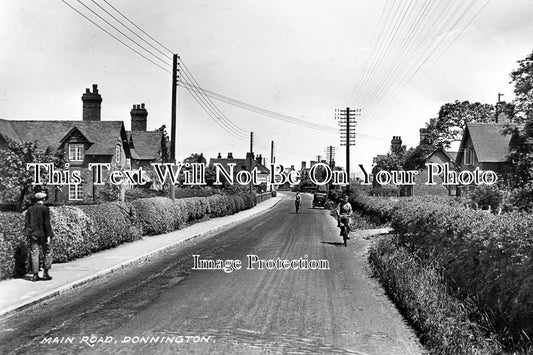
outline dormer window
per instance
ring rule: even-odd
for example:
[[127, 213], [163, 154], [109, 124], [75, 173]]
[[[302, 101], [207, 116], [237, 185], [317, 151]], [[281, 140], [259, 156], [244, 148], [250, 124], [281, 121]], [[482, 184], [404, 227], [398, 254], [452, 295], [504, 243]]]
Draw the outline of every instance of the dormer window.
[[121, 146], [117, 144], [116, 147], [115, 158], [116, 164], [120, 164], [121, 160]]
[[84, 159], [84, 145], [79, 143], [70, 143], [69, 146], [69, 161], [78, 162], [82, 162]]

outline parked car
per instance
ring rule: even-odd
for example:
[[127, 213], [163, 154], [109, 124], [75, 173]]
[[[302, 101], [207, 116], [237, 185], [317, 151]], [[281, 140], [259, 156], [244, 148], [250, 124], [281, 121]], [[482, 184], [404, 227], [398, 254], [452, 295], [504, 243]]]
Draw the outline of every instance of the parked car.
[[320, 193], [316, 192], [318, 193], [314, 193], [312, 205], [314, 209], [317, 206], [321, 207], [325, 207], [327, 196], [327, 194], [325, 193]]

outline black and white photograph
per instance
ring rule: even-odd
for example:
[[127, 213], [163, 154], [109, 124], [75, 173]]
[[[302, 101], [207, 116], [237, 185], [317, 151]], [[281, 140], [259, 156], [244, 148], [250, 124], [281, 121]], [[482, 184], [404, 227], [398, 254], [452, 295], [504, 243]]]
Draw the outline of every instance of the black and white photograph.
[[0, 5], [0, 354], [205, 354], [533, 355], [533, 0], [1, 0]]

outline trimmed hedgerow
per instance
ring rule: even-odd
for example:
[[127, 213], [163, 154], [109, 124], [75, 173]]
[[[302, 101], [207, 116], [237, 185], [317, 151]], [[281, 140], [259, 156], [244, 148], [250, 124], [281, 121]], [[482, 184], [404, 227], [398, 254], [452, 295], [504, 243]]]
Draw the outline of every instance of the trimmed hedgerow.
[[96, 236], [96, 232], [92, 224], [90, 219], [80, 208], [72, 206], [62, 206], [58, 207], [50, 207], [52, 229], [54, 233], [54, 237], [52, 241], [53, 254], [54, 262], [65, 262], [87, 255], [97, 247]]
[[134, 212], [130, 205], [118, 203], [109, 203], [98, 205], [84, 205], [78, 206], [89, 218], [93, 233], [94, 233], [90, 238], [90, 252], [93, 252], [114, 247], [125, 242], [130, 242], [141, 238], [141, 230], [136, 226]]
[[0, 212], [0, 279], [4, 279], [20, 275], [25, 275], [28, 261], [27, 242], [25, 236], [23, 235], [24, 219], [24, 215], [16, 212]]
[[131, 203], [136, 212], [136, 218], [142, 228], [142, 235], [152, 235], [164, 233], [180, 228], [182, 224], [186, 221], [186, 214], [185, 207], [182, 203], [174, 202], [170, 199], [165, 197], [155, 197], [151, 198], [141, 199], [136, 200]]
[[[54, 234], [52, 242], [54, 262], [65, 262], [105, 249], [114, 247], [122, 243], [140, 239], [142, 235], [160, 234], [182, 228], [185, 223], [197, 221], [206, 218], [228, 215], [255, 206], [255, 194], [244, 193], [237, 195], [214, 195], [206, 197], [194, 197], [178, 199], [174, 201], [164, 197], [155, 197], [135, 200], [131, 204], [109, 203], [94, 205], [84, 205], [51, 207], [51, 223]], [[28, 269], [27, 238], [23, 235], [24, 221], [24, 213], [0, 212], [0, 279], [24, 275]]]
[[369, 259], [372, 265], [374, 274], [383, 284], [387, 293], [399, 307], [401, 311], [419, 333], [421, 341], [432, 354], [448, 354], [452, 355], [469, 354], [481, 354], [486, 355], [501, 354], [502, 348], [501, 344], [485, 331], [484, 327], [471, 320], [471, 318], [483, 318], [480, 311], [473, 302], [463, 302], [448, 294], [446, 283], [441, 272], [440, 266], [433, 260], [422, 261], [396, 243], [393, 237], [381, 238], [370, 250]]
[[185, 223], [199, 220], [210, 217], [217, 217], [235, 213], [245, 209], [252, 208], [255, 204], [255, 195], [246, 193], [237, 195], [217, 195], [206, 197], [196, 197], [179, 199], [174, 201], [165, 197], [156, 197], [136, 200], [131, 203], [136, 212], [136, 219], [141, 227], [143, 235], [152, 235], [164, 233], [181, 228]]
[[384, 202], [371, 198], [358, 199], [364, 202], [367, 213], [374, 213], [381, 217], [388, 215], [394, 232], [397, 236], [400, 244], [421, 260], [434, 259], [442, 269], [448, 286], [455, 290], [454, 294], [464, 299], [474, 298], [493, 324], [501, 339], [505, 344], [524, 343], [528, 344], [533, 334], [533, 303], [530, 298], [533, 293], [533, 216], [529, 214], [515, 213], [496, 215], [470, 209], [451, 199], [401, 198], [391, 207], [385, 207], [389, 200]]
[[530, 298], [533, 292], [533, 216], [519, 213], [512, 213], [498, 216], [455, 206], [449, 206], [427, 202], [406, 201], [399, 204], [392, 218], [392, 226], [401, 243], [409, 247], [421, 257], [426, 258], [433, 254], [444, 268], [447, 278], [451, 284], [459, 288], [464, 295], [476, 297], [481, 306], [490, 311], [491, 316], [500, 332], [516, 339], [521, 338], [525, 333], [529, 337], [533, 336], [533, 303]]

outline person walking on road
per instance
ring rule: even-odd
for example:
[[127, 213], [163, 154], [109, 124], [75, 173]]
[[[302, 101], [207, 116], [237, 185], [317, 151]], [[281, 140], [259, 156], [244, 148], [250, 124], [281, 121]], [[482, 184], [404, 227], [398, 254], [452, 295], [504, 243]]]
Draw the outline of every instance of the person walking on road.
[[296, 213], [299, 213], [299, 211], [301, 203], [301, 196], [299, 191], [296, 192], [295, 201], [295, 207]]
[[[50, 220], [50, 211], [48, 207], [44, 205], [44, 201], [46, 194], [42, 192], [35, 193], [36, 202], [27, 210], [25, 218], [25, 226], [24, 233], [29, 240], [30, 244], [31, 265], [33, 274], [32, 279], [33, 282], [40, 280], [51, 280], [49, 273], [52, 263], [52, 256], [51, 239], [53, 236]], [[40, 266], [39, 262], [40, 248], [44, 256], [44, 267], [43, 278], [39, 277], [39, 272]]]

